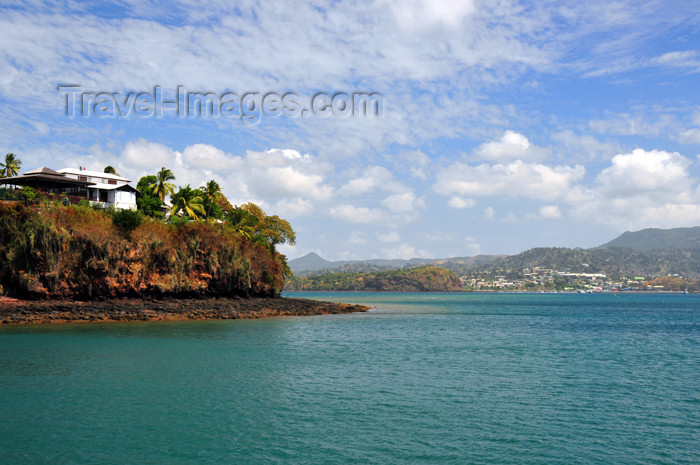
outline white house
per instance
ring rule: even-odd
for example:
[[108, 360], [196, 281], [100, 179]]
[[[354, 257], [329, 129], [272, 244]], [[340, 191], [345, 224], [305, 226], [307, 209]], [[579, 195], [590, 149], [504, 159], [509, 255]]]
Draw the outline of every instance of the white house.
[[113, 207], [117, 209], [125, 209], [136, 210], [136, 201], [137, 189], [129, 185], [130, 180], [117, 175], [83, 169], [69, 168], [59, 169], [58, 172], [64, 174], [66, 178], [73, 179], [90, 183], [87, 187], [88, 195], [88, 200], [103, 207]]

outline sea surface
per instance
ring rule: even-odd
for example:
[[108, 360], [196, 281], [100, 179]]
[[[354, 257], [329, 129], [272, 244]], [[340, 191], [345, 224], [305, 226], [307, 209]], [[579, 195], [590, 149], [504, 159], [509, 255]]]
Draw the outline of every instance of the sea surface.
[[289, 295], [371, 305], [376, 308], [364, 314], [239, 321], [211, 321], [0, 327], [0, 464], [14, 465], [326, 464], [700, 464], [700, 295], [427, 294], [413, 293], [298, 293]]

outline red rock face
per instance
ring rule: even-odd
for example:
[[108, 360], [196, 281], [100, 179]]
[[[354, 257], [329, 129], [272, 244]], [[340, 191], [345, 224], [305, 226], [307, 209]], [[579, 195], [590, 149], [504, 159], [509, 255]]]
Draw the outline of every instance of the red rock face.
[[0, 284], [6, 294], [23, 298], [38, 299], [54, 298], [93, 299], [129, 296], [278, 296], [282, 289], [284, 256], [265, 246], [257, 244], [235, 234], [224, 225], [196, 222], [175, 226], [145, 218], [142, 224], [127, 236], [113, 227], [110, 215], [92, 209], [49, 205], [30, 207], [2, 205], [0, 209]]

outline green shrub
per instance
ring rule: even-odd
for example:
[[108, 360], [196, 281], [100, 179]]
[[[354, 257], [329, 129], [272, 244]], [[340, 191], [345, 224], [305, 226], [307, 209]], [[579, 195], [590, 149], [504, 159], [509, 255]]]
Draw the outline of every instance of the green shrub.
[[132, 210], [119, 210], [113, 214], [112, 219], [113, 224], [120, 230], [126, 233], [129, 233], [141, 225], [142, 220], [142, 216], [140, 212]]

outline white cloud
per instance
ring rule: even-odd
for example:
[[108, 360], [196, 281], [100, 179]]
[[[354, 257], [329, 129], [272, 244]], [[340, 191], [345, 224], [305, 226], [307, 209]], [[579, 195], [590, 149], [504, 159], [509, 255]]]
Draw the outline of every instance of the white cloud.
[[409, 213], [413, 212], [418, 208], [423, 208], [424, 206], [422, 199], [417, 199], [414, 193], [410, 192], [403, 193], [390, 195], [380, 202], [381, 204], [386, 207], [389, 211], [397, 213]]
[[457, 162], [439, 171], [436, 176], [435, 191], [441, 194], [448, 195], [456, 194], [472, 196], [504, 196], [508, 197], [521, 196], [537, 199], [552, 200], [559, 198], [567, 192], [572, 184], [582, 179], [585, 171], [582, 165], [570, 166], [550, 166], [539, 164], [517, 161], [507, 164], [497, 164], [493, 165], [485, 164], [474, 166], [461, 162]]
[[363, 232], [359, 231], [352, 231], [350, 235], [348, 242], [352, 244], [365, 244], [367, 241]]
[[342, 186], [339, 190], [340, 194], [351, 196], [358, 195], [377, 190], [393, 192], [404, 192], [409, 189], [398, 181], [397, 181], [392, 172], [386, 168], [379, 166], [371, 166], [364, 170], [361, 176], [352, 179]]
[[164, 166], [171, 167], [180, 161], [182, 154], [162, 144], [147, 141], [144, 139], [137, 139], [137, 140], [127, 143], [122, 152], [121, 157], [124, 163], [130, 166], [146, 169], [150, 171], [157, 170]]
[[211, 170], [224, 173], [243, 168], [243, 163], [241, 158], [226, 153], [218, 148], [208, 144], [195, 144], [184, 148], [182, 155], [182, 160], [189, 166], [198, 168]]
[[539, 209], [539, 213], [542, 218], [559, 218], [562, 216], [559, 207], [552, 205], [547, 205], [549, 206], [544, 206]]
[[494, 219], [495, 213], [493, 206], [489, 206], [484, 209], [484, 211], [483, 216], [485, 220], [489, 220], [489, 221]]
[[358, 207], [348, 204], [343, 204], [331, 208], [329, 212], [331, 216], [339, 220], [351, 223], [375, 223], [384, 220], [385, 216], [381, 210], [364, 207]]
[[559, 143], [560, 147], [561, 158], [569, 159], [573, 157], [580, 160], [596, 160], [609, 159], [612, 154], [619, 153], [620, 149], [619, 144], [610, 142], [602, 142], [592, 136], [587, 134], [579, 135], [570, 130], [566, 130], [551, 135], [551, 139]]
[[481, 253], [481, 249], [480, 245], [474, 237], [465, 237], [466, 246], [467, 254], [470, 256], [478, 255]]
[[517, 160], [539, 161], [543, 159], [547, 156], [547, 151], [533, 145], [524, 135], [515, 132], [511, 130], [507, 130], [500, 140], [485, 143], [477, 147], [474, 152], [476, 156], [484, 160], [496, 162], [505, 162]]
[[697, 225], [700, 221], [700, 196], [697, 178], [691, 177], [689, 171], [692, 161], [677, 153], [656, 150], [648, 151], [637, 149], [630, 153], [616, 155], [611, 161], [611, 165], [599, 172], [592, 187], [581, 187], [572, 191], [567, 198], [575, 215], [580, 218], [630, 230], [652, 227], [660, 227], [665, 228]]
[[399, 234], [395, 231], [390, 231], [383, 233], [381, 232], [377, 233], [377, 237], [379, 241], [384, 242], [397, 242], [401, 239]]
[[468, 198], [466, 199], [456, 196], [452, 196], [448, 202], [448, 204], [451, 208], [458, 209], [470, 208], [476, 205], [476, 200]]
[[390, 248], [381, 249], [382, 255], [383, 256], [390, 259], [400, 259], [423, 258], [433, 258], [433, 255], [428, 252], [428, 251], [416, 249], [415, 247], [410, 245], [406, 243], [402, 243], [396, 247]]
[[310, 200], [301, 198], [297, 198], [289, 199], [285, 198], [278, 201], [275, 205], [274, 210], [280, 216], [284, 218], [293, 218], [311, 213], [313, 210], [313, 206]]
[[455, 27], [459, 24], [464, 17], [474, 12], [475, 8], [474, 4], [472, 0], [385, 0], [380, 3], [385, 3], [389, 4], [392, 11], [399, 26], [406, 31], [429, 28], [438, 25], [444, 25]]
[[692, 182], [687, 171], [691, 161], [677, 153], [671, 153], [663, 151], [636, 149], [630, 154], [618, 154], [612, 158], [612, 165], [601, 172], [596, 178], [597, 189], [605, 195], [616, 198], [652, 194], [657, 197], [665, 197], [667, 193], [674, 195], [681, 191], [688, 191]]
[[675, 51], [673, 52], [669, 52], [653, 58], [651, 62], [655, 64], [676, 67], [686, 67], [695, 68], [700, 70], [700, 58], [697, 51]]
[[700, 128], [692, 128], [685, 130], [680, 133], [679, 138], [680, 142], [685, 143], [700, 144]]

